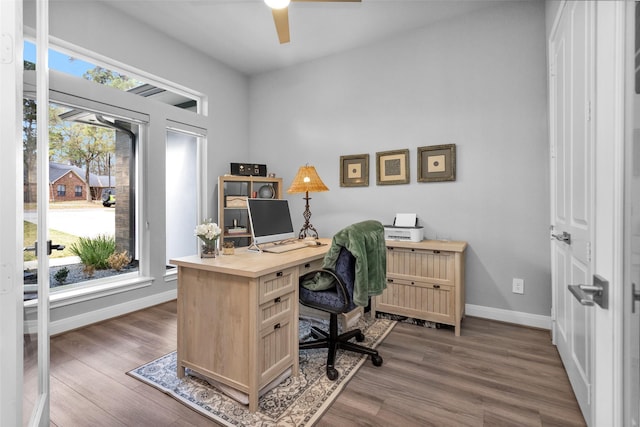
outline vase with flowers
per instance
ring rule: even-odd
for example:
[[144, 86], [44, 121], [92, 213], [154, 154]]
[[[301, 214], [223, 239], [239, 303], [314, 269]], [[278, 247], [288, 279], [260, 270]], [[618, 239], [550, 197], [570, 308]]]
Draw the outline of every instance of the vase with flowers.
[[203, 223], [198, 225], [195, 230], [195, 234], [202, 241], [201, 254], [201, 258], [215, 258], [218, 253], [218, 240], [221, 233], [221, 228], [215, 223], [210, 220], [212, 219], [206, 219]]

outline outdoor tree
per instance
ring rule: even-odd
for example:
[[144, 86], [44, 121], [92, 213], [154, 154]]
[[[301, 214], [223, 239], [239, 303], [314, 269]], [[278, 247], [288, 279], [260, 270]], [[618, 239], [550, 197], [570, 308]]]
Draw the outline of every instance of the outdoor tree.
[[83, 74], [83, 78], [107, 86], [113, 87], [125, 91], [134, 87], [140, 84], [139, 82], [126, 76], [110, 70], [97, 66], [92, 69], [87, 71]]
[[[31, 203], [36, 202], [36, 188], [35, 190], [36, 176], [37, 144], [37, 112], [35, 100], [24, 97], [23, 102], [23, 163], [25, 174], [25, 203]], [[35, 70], [35, 64], [28, 61], [24, 61], [24, 70]]]
[[92, 165], [96, 160], [101, 158], [106, 153], [114, 152], [115, 148], [115, 131], [111, 129], [79, 123], [62, 122], [59, 127], [62, 138], [59, 140], [50, 142], [51, 148], [59, 157], [84, 170], [84, 176], [86, 192], [86, 200], [91, 202], [92, 198], [90, 190], [90, 176]]

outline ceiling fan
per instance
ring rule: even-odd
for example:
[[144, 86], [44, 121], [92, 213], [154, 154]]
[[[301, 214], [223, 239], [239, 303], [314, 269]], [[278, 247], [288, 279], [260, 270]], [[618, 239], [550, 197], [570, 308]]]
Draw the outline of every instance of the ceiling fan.
[[288, 8], [290, 1], [307, 2], [361, 2], [361, 0], [264, 0], [267, 5], [271, 8], [279, 40], [281, 44], [288, 43], [290, 40], [289, 27]]

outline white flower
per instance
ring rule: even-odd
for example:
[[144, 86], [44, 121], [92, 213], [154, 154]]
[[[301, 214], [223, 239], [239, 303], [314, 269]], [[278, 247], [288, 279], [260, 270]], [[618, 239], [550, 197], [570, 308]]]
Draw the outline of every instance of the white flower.
[[195, 235], [197, 236], [205, 242], [210, 243], [215, 240], [220, 236], [222, 230], [217, 224], [213, 222], [209, 219], [202, 223], [198, 225], [195, 230]]

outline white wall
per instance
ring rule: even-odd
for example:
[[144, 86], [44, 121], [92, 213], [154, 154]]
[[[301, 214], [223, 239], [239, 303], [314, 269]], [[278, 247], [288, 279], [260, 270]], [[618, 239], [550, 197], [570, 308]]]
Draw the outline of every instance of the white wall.
[[[352, 222], [372, 218], [389, 224], [397, 212], [417, 212], [429, 238], [444, 234], [470, 243], [467, 253], [467, 304], [548, 316], [551, 308], [549, 237], [549, 187], [545, 21], [543, 2], [506, 3], [443, 22], [376, 45], [250, 78], [250, 161], [268, 164], [269, 170], [283, 177], [286, 189], [301, 164], [314, 164], [331, 192], [311, 194], [311, 223], [326, 237]], [[457, 181], [442, 183], [417, 183], [417, 147], [451, 143], [457, 144]], [[410, 185], [376, 186], [375, 152], [408, 148], [410, 152]], [[343, 188], [339, 187], [339, 156], [366, 153], [370, 154], [370, 187]], [[296, 228], [302, 225], [303, 200], [300, 195], [289, 195]], [[525, 279], [525, 295], [515, 295], [510, 290], [513, 276]]]

